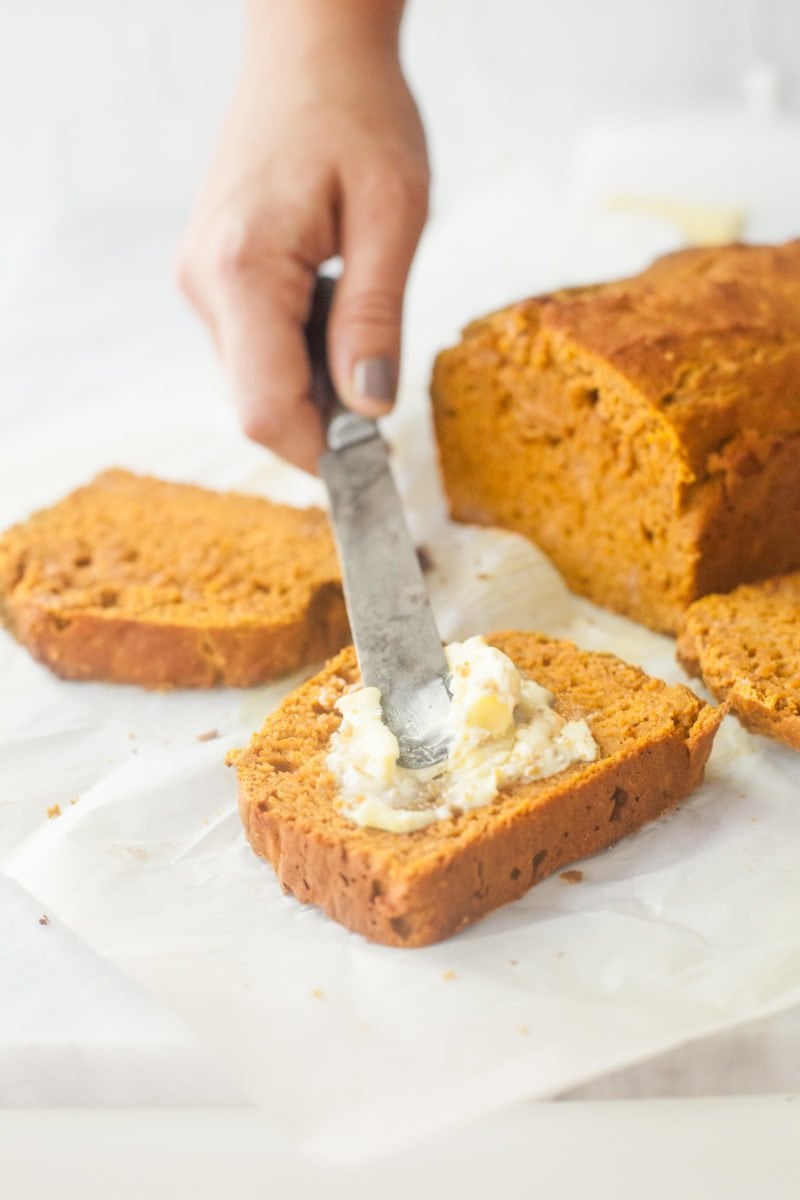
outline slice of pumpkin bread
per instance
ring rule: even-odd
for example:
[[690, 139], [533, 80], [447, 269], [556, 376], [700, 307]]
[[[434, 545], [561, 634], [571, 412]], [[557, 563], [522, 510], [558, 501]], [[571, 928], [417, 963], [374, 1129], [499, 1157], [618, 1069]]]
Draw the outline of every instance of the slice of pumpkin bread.
[[0, 537], [0, 618], [9, 630], [34, 656], [63, 678], [139, 684], [148, 688], [246, 686], [270, 680], [325, 658], [350, 639], [337, 562], [325, 513], [315, 509], [295, 509], [249, 495], [217, 492], [111, 469]]
[[800, 750], [800, 572], [751, 585], [743, 585], [726, 595], [710, 595], [692, 605], [684, 616], [677, 642], [678, 658], [690, 674], [701, 678], [716, 697], [729, 703], [732, 710], [746, 728]]
[[417, 947], [446, 938], [524, 893], [537, 882], [567, 864], [603, 849], [679, 803], [700, 783], [721, 714], [682, 686], [669, 686], [610, 655], [583, 652], [567, 641], [553, 641], [533, 633], [505, 632], [486, 639], [510, 657], [520, 671], [554, 693], [556, 711], [567, 720], [586, 720], [600, 750], [597, 761], [572, 765], [557, 775], [508, 788], [488, 804], [407, 834], [357, 826], [339, 811], [335, 782], [326, 765], [330, 737], [341, 722], [334, 703], [359, 677], [353, 649], [345, 650], [318, 675], [289, 696], [244, 749], [228, 756], [238, 773], [240, 810], [245, 830], [254, 850], [272, 864], [284, 889], [303, 901], [321, 906], [329, 916], [374, 941], [394, 946]]
[[519, 303], [469, 325], [460, 343], [438, 355], [432, 385], [435, 423], [446, 492], [454, 518], [505, 526], [531, 537], [551, 558], [573, 590], [662, 632], [673, 632], [685, 607], [700, 596], [800, 568], [800, 285], [800, 239], [781, 246], [730, 246], [682, 251], [662, 258], [635, 278], [552, 293]]

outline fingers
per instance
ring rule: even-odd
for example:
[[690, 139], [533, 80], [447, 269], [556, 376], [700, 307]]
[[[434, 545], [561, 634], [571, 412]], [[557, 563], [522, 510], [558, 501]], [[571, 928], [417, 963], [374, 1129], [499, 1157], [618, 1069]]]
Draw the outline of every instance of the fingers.
[[345, 268], [337, 289], [329, 336], [329, 354], [334, 381], [345, 404], [366, 416], [373, 417], [390, 410], [395, 397], [399, 367], [403, 296], [409, 270], [427, 214], [427, 173], [400, 173], [390, 168], [362, 180], [345, 181], [341, 233]]
[[[342, 179], [337, 200], [326, 194], [325, 202], [308, 206], [309, 188], [303, 193], [307, 205], [280, 204], [272, 221], [260, 212], [247, 237], [242, 233], [190, 238], [178, 269], [180, 286], [211, 330], [231, 380], [235, 404], [245, 434], [299, 467], [315, 473], [324, 444], [320, 416], [310, 397], [310, 372], [305, 337], [317, 264], [340, 247], [346, 265], [336, 293], [327, 347], [334, 381], [344, 402], [364, 415], [375, 416], [391, 408], [397, 387], [403, 295], [409, 269], [427, 212], [427, 173], [373, 165], [360, 178]], [[317, 208], [324, 212], [325, 220], [312, 219]], [[209, 254], [211, 243], [221, 248]]]
[[304, 335], [315, 274], [292, 255], [272, 252], [247, 254], [238, 251], [221, 254], [205, 279], [201, 302], [193, 301], [212, 328], [218, 349], [231, 381], [234, 401], [245, 435], [306, 471], [315, 472], [324, 443], [319, 415], [310, 398], [310, 372]]
[[231, 291], [227, 301], [219, 310], [217, 325], [221, 353], [231, 378], [235, 404], [243, 430], [250, 439], [268, 447], [293, 464], [314, 474], [323, 448], [323, 438], [319, 414], [309, 397], [310, 375], [303, 333], [303, 320], [295, 319], [275, 302], [260, 279]]

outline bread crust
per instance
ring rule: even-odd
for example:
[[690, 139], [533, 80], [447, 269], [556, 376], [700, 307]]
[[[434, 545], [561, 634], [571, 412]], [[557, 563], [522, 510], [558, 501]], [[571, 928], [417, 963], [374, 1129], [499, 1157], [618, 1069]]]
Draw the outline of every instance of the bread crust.
[[[586, 718], [604, 754], [599, 762], [574, 766], [550, 779], [516, 787], [490, 805], [408, 835], [358, 828], [336, 811], [335, 788], [324, 762], [330, 735], [339, 723], [332, 702], [357, 675], [352, 651], [346, 651], [288, 699], [246, 749], [229, 756], [239, 774], [239, 805], [244, 828], [253, 849], [273, 866], [284, 890], [303, 902], [320, 906], [330, 917], [371, 940], [396, 947], [420, 947], [451, 936], [498, 907], [523, 895], [530, 887], [567, 864], [596, 853], [677, 805], [700, 783], [721, 714], [683, 688], [670, 688], [609, 656], [583, 653], [570, 644], [529, 635], [506, 633], [490, 638], [548, 688], [558, 684], [557, 702], [565, 716]], [[604, 690], [613, 693], [619, 710], [616, 734], [599, 711], [588, 711]], [[650, 715], [634, 714], [627, 706], [630, 687], [637, 687]], [[566, 670], [577, 678], [572, 691], [564, 686]], [[647, 734], [636, 734], [637, 721], [647, 724]], [[591, 685], [577, 679], [583, 671]]]
[[570, 289], [518, 303], [468, 326], [459, 344], [438, 355], [432, 382], [434, 416], [445, 488], [453, 518], [513, 528], [531, 538], [550, 556], [572, 589], [661, 632], [674, 633], [685, 608], [700, 596], [800, 568], [800, 531], [795, 516], [800, 507], [800, 242], [778, 246], [730, 246], [669, 254], [635, 277], [593, 287]]
[[306, 618], [288, 623], [236, 628], [147, 622], [103, 613], [63, 616], [34, 601], [10, 609], [9, 628], [36, 659], [63, 679], [131, 684], [154, 690], [168, 690], [180, 688], [248, 687], [279, 678], [324, 659], [349, 638], [349, 624], [340, 590], [320, 591], [313, 597]]
[[676, 647], [678, 659], [690, 675], [701, 679], [717, 699], [726, 703], [746, 729], [779, 742], [795, 750], [800, 750], [800, 635], [797, 628], [800, 615], [800, 572], [743, 586], [725, 595], [709, 595], [693, 604], [683, 616]]
[[325, 659], [349, 640], [349, 628], [334, 547], [324, 513], [316, 509], [301, 510], [273, 504], [259, 497], [217, 492], [113, 469], [0, 537], [0, 620], [34, 657], [62, 678], [132, 684], [154, 689], [225, 686], [245, 687], [269, 681]]

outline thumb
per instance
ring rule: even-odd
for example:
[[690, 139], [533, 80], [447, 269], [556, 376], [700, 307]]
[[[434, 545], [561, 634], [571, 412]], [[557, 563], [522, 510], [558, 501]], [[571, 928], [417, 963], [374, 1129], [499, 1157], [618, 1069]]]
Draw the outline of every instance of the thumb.
[[344, 270], [337, 289], [329, 335], [329, 354], [334, 381], [344, 404], [365, 416], [374, 417], [388, 411], [394, 402], [399, 372], [403, 297], [410, 266], [425, 220], [428, 190], [424, 179], [404, 181], [391, 177], [345, 194], [342, 231]]

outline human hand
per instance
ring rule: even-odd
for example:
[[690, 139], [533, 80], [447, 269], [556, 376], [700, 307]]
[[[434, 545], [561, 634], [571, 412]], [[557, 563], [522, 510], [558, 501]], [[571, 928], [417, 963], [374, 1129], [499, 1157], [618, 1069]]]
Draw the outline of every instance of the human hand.
[[200, 196], [178, 258], [179, 285], [211, 331], [231, 379], [236, 406], [246, 435], [312, 472], [324, 445], [320, 420], [310, 398], [310, 372], [304, 337], [318, 265], [339, 253], [345, 261], [331, 318], [328, 350], [332, 376], [344, 403], [365, 416], [376, 416], [392, 407], [399, 363], [402, 304], [407, 275], [426, 216], [429, 178], [423, 130], [396, 56], [401, 2], [382, 0], [371, 6], [339, 0], [273, 0], [250, 6], [256, 31], [249, 37], [246, 62], [210, 175]]

